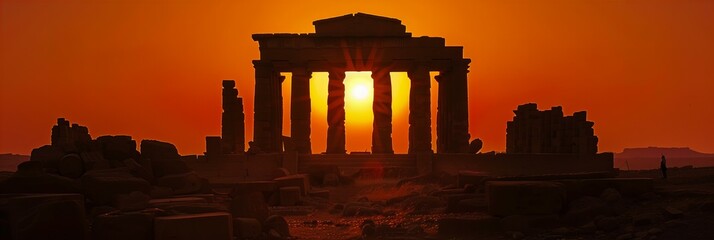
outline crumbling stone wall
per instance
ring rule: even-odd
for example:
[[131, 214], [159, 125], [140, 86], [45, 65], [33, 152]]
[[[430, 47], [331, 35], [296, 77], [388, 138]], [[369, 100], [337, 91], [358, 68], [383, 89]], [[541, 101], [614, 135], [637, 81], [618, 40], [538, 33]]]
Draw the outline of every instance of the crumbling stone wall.
[[593, 127], [594, 123], [586, 120], [586, 111], [574, 112], [573, 116], [563, 116], [562, 106], [553, 107], [549, 110], [539, 111], [535, 103], [521, 105], [513, 112], [516, 114], [512, 121], [507, 122], [507, 140], [506, 153], [551, 153], [574, 154], [596, 154], [598, 138], [594, 134]]

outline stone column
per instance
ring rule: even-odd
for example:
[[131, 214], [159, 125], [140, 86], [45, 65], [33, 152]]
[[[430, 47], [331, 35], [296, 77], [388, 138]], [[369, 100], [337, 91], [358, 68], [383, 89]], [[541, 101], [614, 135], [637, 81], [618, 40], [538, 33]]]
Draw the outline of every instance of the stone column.
[[310, 118], [311, 112], [310, 85], [311, 72], [302, 67], [298, 69], [294, 69], [292, 73], [291, 106], [291, 134], [297, 150], [299, 154], [312, 154], [310, 137], [311, 131], [311, 122]]
[[328, 125], [327, 146], [326, 153], [331, 154], [346, 154], [345, 145], [345, 116], [344, 103], [345, 89], [344, 84], [345, 72], [335, 70], [329, 72], [328, 94], [328, 98], [327, 102], [328, 106], [327, 121]]
[[450, 69], [443, 71], [436, 78], [439, 83], [439, 89], [437, 117], [437, 153], [467, 153], [468, 149], [470, 136], [468, 132], [468, 90], [467, 81], [468, 65], [471, 60], [465, 59], [453, 63]]
[[245, 149], [245, 137], [244, 114], [242, 98], [238, 98], [238, 91], [235, 87], [235, 82], [232, 80], [224, 80], [222, 84], [223, 85], [222, 96], [222, 106], [223, 110], [222, 117], [222, 134], [221, 132], [222, 139], [220, 140], [222, 153], [244, 153]]
[[374, 117], [372, 139], [372, 153], [381, 154], [385, 153], [390, 154], [394, 153], [392, 146], [392, 102], [391, 79], [388, 69], [376, 69], [372, 71], [372, 78], [374, 82], [374, 88], [373, 111]]
[[409, 102], [410, 109], [409, 116], [409, 146], [408, 153], [412, 154], [417, 153], [433, 153], [431, 145], [431, 112], [430, 108], [431, 104], [430, 99], [430, 77], [428, 69], [420, 64], [407, 73], [411, 83]]
[[274, 69], [272, 64], [268, 62], [257, 61], [253, 61], [255, 70], [256, 85], [255, 86], [254, 111], [254, 144], [264, 152], [268, 153], [281, 152], [282, 148], [282, 98], [281, 85], [284, 78]]

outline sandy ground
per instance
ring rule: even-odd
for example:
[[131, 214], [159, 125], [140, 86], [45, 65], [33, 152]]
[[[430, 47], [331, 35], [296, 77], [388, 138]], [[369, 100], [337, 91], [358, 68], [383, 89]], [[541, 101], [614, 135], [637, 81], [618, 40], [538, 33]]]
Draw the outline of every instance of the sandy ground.
[[[526, 233], [494, 230], [494, 233], [483, 236], [439, 236], [437, 222], [443, 218], [458, 216], [474, 218], [490, 218], [485, 211], [463, 213], [445, 213], [443, 205], [424, 212], [416, 213], [403, 205], [388, 203], [392, 198], [416, 193], [427, 195], [444, 187], [433, 184], [410, 184], [398, 186], [395, 180], [376, 181], [372, 180], [361, 180], [352, 185], [328, 188], [331, 192], [330, 201], [310, 204], [299, 211], [287, 214], [286, 218], [291, 226], [291, 232], [295, 239], [623, 239], [714, 239], [714, 213], [711, 208], [714, 204], [714, 168], [675, 168], [669, 170], [669, 179], [662, 179], [658, 170], [636, 171], [621, 171], [619, 177], [643, 177], [654, 178], [655, 191], [642, 198], [625, 199], [627, 207], [626, 216], [633, 216], [654, 213], [662, 217], [655, 221], [643, 225], [637, 220], [627, 223], [615, 230], [595, 230], [585, 233], [575, 228], [542, 229], [541, 231]], [[363, 216], [344, 216], [334, 208], [361, 201], [371, 203], [381, 209], [380, 213]], [[362, 227], [365, 222], [374, 222], [379, 233], [370, 238], [363, 236]], [[662, 210], [668, 208], [678, 210], [682, 213], [672, 217]]]

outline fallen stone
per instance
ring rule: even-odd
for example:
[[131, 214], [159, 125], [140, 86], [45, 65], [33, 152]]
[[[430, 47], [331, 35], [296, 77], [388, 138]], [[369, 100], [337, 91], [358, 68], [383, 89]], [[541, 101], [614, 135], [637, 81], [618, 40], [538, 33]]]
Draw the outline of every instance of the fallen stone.
[[476, 186], [482, 186], [489, 177], [489, 174], [484, 172], [469, 171], [463, 170], [465, 171], [458, 171], [457, 176], [457, 186], [461, 188], [465, 187], [465, 185], [470, 184]]
[[249, 218], [255, 218], [259, 220], [264, 221], [269, 215], [269, 209], [267, 204], [265, 201], [264, 195], [260, 192], [244, 192], [242, 193], [233, 195], [230, 204], [230, 210], [234, 217]]
[[160, 209], [176, 214], [196, 214], [216, 212], [230, 212], [228, 208], [222, 204], [218, 203], [190, 203], [176, 203], [169, 205], [165, 205]]
[[300, 187], [302, 196], [303, 195], [307, 195], [309, 192], [310, 188], [310, 184], [309, 175], [305, 174], [297, 174], [289, 176], [273, 179], [277, 183], [277, 187]]
[[145, 157], [151, 159], [176, 159], [180, 157], [176, 147], [173, 144], [165, 142], [154, 140], [142, 140], [140, 144], [141, 152], [142, 157]]
[[592, 221], [596, 217], [601, 215], [605, 215], [608, 213], [608, 209], [605, 203], [602, 199], [593, 197], [585, 196], [587, 197], [582, 197], [570, 203], [567, 213], [563, 217], [565, 223], [571, 226], [578, 226]]
[[439, 197], [429, 196], [416, 196], [406, 200], [402, 203], [403, 209], [407, 210], [411, 214], [423, 214], [432, 213], [442, 208], [446, 207], [446, 202]]
[[18, 171], [2, 181], [0, 181], [0, 193], [80, 193], [81, 191], [79, 184], [72, 179], [52, 174], [41, 172], [40, 163], [30, 161], [21, 163], [18, 167]]
[[78, 154], [69, 154], [64, 156], [59, 160], [58, 169], [59, 172], [62, 176], [75, 179], [81, 177], [84, 173], [85, 170], [83, 161]]
[[2, 216], [2, 231], [0, 231], [0, 237], [8, 236], [8, 239], [86, 239], [88, 230], [85, 220], [84, 201], [84, 196], [77, 194], [0, 194], [0, 216]]
[[136, 142], [129, 136], [120, 136], [101, 136], [96, 139], [96, 141], [101, 148], [104, 158], [110, 161], [111, 167], [122, 167], [118, 164], [120, 164], [122, 160], [129, 158], [138, 159], [140, 155], [138, 151], [136, 151]]
[[596, 220], [595, 223], [596, 227], [600, 230], [610, 232], [608, 231], [613, 231], [618, 229], [623, 225], [629, 222], [629, 219], [625, 217], [619, 216], [615, 216], [613, 217], [603, 217]]
[[290, 175], [290, 172], [285, 168], [276, 168], [275, 170], [274, 168], [272, 175], [273, 179], [283, 177], [285, 177]]
[[252, 218], [233, 218], [233, 228], [235, 236], [239, 239], [253, 239], [257, 238], [261, 235], [262, 231], [262, 225], [260, 221], [256, 219]]
[[620, 193], [616, 190], [612, 188], [607, 188], [609, 189], [605, 189], [600, 196], [601, 199], [608, 203], [613, 203], [622, 200], [622, 197]]
[[43, 163], [43, 168], [54, 168], [56, 169], [60, 160], [65, 154], [60, 148], [50, 145], [46, 145], [41, 147], [33, 149], [30, 156], [30, 161], [35, 161]]
[[672, 207], [666, 207], [662, 210], [664, 210], [664, 212], [668, 218], [678, 218], [682, 216], [683, 214], [684, 213], [680, 210], [676, 208]]
[[232, 240], [233, 236], [231, 215], [227, 213], [220, 212], [216, 213], [208, 213], [170, 216], [156, 217], [154, 221], [154, 240], [187, 240], [200, 239], [223, 240]]
[[155, 179], [151, 170], [143, 166], [137, 162], [133, 159], [126, 159], [122, 161], [131, 174], [135, 176], [143, 179], [149, 182], [154, 182]]
[[151, 168], [154, 176], [158, 178], [171, 175], [175, 175], [187, 173], [191, 172], [191, 171], [187, 164], [182, 160], [178, 158], [174, 158], [172, 159], [150, 159]]
[[518, 215], [528, 215], [551, 214], [557, 213], [562, 209], [565, 199], [565, 190], [562, 184], [553, 182], [535, 181], [519, 181], [515, 182], [497, 181], [492, 181], [487, 183], [486, 192], [486, 196], [489, 206], [489, 213], [499, 216]]
[[340, 184], [340, 179], [338, 175], [334, 173], [327, 173], [329, 174], [325, 174], [322, 180], [322, 185], [325, 186], [339, 186]]
[[272, 230], [278, 233], [281, 238], [286, 238], [291, 236], [289, 230], [289, 226], [287, 222], [282, 216], [276, 215], [272, 215], [265, 219], [263, 226], [265, 227], [263, 228], [268, 230], [268, 231]]
[[647, 212], [645, 213], [637, 214], [632, 217], [632, 221], [634, 225], [638, 227], [650, 225], [658, 223], [664, 220], [661, 213], [657, 212]]
[[195, 197], [172, 197], [170, 198], [165, 198], [153, 199], [148, 202], [151, 207], [155, 207], [160, 208], [167, 206], [183, 203], [204, 203], [208, 202], [205, 198]]
[[204, 183], [202, 179], [194, 172], [172, 175], [164, 176], [157, 179], [157, 186], [166, 187], [171, 188], [175, 194], [188, 194], [200, 192], [204, 187]]
[[94, 170], [86, 173], [81, 177], [82, 189], [86, 196], [96, 204], [100, 205], [104, 205], [113, 203], [116, 197], [121, 194], [128, 194], [137, 191], [148, 194], [151, 189], [151, 185], [146, 180], [135, 177], [125, 168], [115, 168], [117, 169], [105, 170]]
[[114, 203], [114, 207], [122, 211], [136, 211], [144, 209], [149, 207], [149, 200], [151, 200], [151, 197], [144, 193], [137, 191], [135, 191], [128, 194], [119, 194], [116, 198]]
[[300, 199], [301, 194], [301, 190], [300, 187], [282, 187], [279, 189], [280, 205], [283, 206], [294, 206]]
[[137, 240], [153, 240], [154, 219], [154, 215], [149, 213], [131, 212], [132, 213], [114, 214], [104, 214], [96, 217], [92, 225], [92, 232], [91, 234], [93, 239], [110, 240], [124, 240], [128, 239]]
[[330, 191], [325, 189], [317, 190], [318, 189], [314, 189], [310, 190], [309, 194], [310, 197], [324, 199], [329, 199], [330, 197]]
[[95, 152], [84, 152], [80, 153], [80, 156], [83, 162], [85, 169], [85, 171], [98, 170], [110, 169], [111, 165], [109, 161], [103, 157], [102, 153], [98, 151], [93, 151]]

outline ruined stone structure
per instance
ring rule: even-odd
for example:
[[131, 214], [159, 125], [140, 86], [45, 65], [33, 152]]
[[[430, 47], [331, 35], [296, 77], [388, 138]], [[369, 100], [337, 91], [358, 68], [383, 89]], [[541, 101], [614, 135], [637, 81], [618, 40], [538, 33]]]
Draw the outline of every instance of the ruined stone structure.
[[92, 140], [87, 127], [76, 124], [72, 124], [68, 121], [63, 118], [57, 118], [57, 125], [53, 126], [52, 130], [51, 141], [51, 145], [58, 148], [68, 152], [76, 152], [87, 151], [91, 146], [91, 140]]
[[233, 154], [243, 154], [245, 151], [245, 118], [242, 98], [238, 97], [238, 91], [235, 87], [235, 80], [224, 80], [222, 83], [223, 88], [222, 93], [222, 106], [223, 110], [222, 115], [222, 122], [221, 137], [213, 136], [206, 136], [206, 155]]
[[513, 120], [507, 123], [507, 140], [506, 153], [552, 153], [575, 154], [596, 154], [598, 138], [594, 134], [593, 127], [594, 123], [586, 120], [586, 112], [584, 111], [574, 113], [573, 116], [563, 116], [562, 106], [554, 107], [549, 110], [539, 111], [535, 103], [520, 105], [514, 112], [516, 115]]
[[412, 37], [400, 20], [360, 13], [315, 21], [315, 33], [299, 34], [255, 34], [252, 38], [260, 43], [260, 59], [253, 61], [256, 81], [255, 90], [254, 141], [264, 152], [282, 152], [282, 98], [281, 85], [284, 79], [279, 73], [292, 72], [291, 133], [297, 151], [302, 154], [312, 154], [310, 135], [310, 120], [311, 105], [309, 81], [313, 72], [329, 72], [327, 122], [328, 126], [326, 154], [345, 154], [345, 134], [344, 85], [345, 71], [371, 71], [374, 84], [372, 154], [392, 154], [392, 88], [389, 72], [407, 72], [410, 80], [409, 153], [432, 153], [431, 141], [430, 86], [430, 71], [439, 71], [438, 80], [437, 145], [436, 153], [467, 153], [469, 149], [467, 76], [470, 60], [463, 58], [463, 48], [459, 46], [445, 46], [444, 38], [432, 37]]
[[223, 153], [243, 153], [245, 150], [245, 135], [244, 118], [245, 120], [242, 98], [238, 97], [238, 91], [235, 87], [235, 81], [231, 80], [224, 80], [222, 84], [223, 85], [222, 100], [223, 113], [222, 114], [222, 135], [221, 144]]

